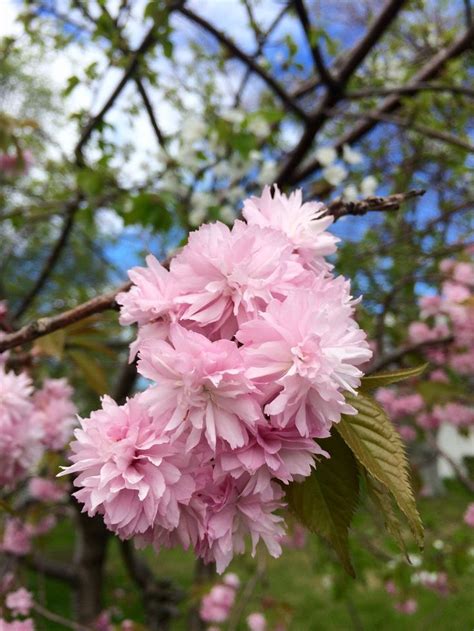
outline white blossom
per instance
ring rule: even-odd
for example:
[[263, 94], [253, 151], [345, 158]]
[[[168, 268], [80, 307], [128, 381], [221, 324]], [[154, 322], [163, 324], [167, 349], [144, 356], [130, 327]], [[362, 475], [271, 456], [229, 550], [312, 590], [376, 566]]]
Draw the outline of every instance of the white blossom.
[[349, 184], [348, 186], [344, 188], [343, 193], [343, 197], [345, 201], [356, 201], [358, 198], [358, 191], [357, 187], [353, 184]]
[[248, 130], [252, 133], [259, 138], [263, 138], [267, 137], [270, 133], [270, 127], [267, 121], [263, 118], [259, 116], [251, 119], [248, 124]]
[[332, 165], [325, 167], [322, 173], [325, 180], [334, 186], [338, 186], [348, 175], [348, 172], [346, 168], [340, 165], [332, 164]]
[[364, 197], [368, 197], [374, 195], [375, 192], [378, 185], [377, 179], [374, 176], [370, 175], [364, 178], [361, 183], [360, 188], [361, 192]]
[[100, 208], [95, 215], [95, 223], [101, 236], [115, 238], [119, 236], [123, 230], [124, 226], [123, 218], [112, 209], [106, 208]]
[[322, 147], [317, 149], [315, 153], [316, 158], [320, 164], [324, 167], [328, 166], [334, 163], [337, 158], [337, 154], [336, 150], [332, 147]]
[[354, 165], [361, 163], [363, 159], [362, 155], [351, 147], [347, 144], [343, 146], [343, 158], [345, 162], [349, 164]]

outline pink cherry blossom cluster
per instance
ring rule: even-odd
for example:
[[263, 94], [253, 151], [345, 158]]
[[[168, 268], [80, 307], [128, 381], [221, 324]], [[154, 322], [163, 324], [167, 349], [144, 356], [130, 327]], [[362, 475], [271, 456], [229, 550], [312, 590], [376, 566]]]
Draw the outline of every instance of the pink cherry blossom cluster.
[[205, 622], [212, 623], [222, 623], [228, 620], [236, 599], [236, 594], [240, 585], [240, 581], [237, 575], [232, 573], [228, 573], [223, 576], [222, 582], [214, 585], [209, 592], [204, 595], [201, 601], [199, 614], [201, 619]]
[[207, 562], [215, 561], [221, 573], [235, 554], [244, 552], [246, 535], [250, 535], [253, 549], [262, 539], [273, 556], [280, 555], [284, 522], [276, 512], [282, 507], [283, 485], [310, 475], [315, 455], [327, 455], [314, 440], [329, 436], [333, 422], [356, 411], [345, 402], [344, 391], [356, 392], [363, 372], [358, 368], [372, 356], [364, 334], [353, 317], [355, 301], [351, 298], [349, 281], [333, 275], [324, 257], [335, 252], [337, 239], [326, 231], [332, 221], [320, 203], [302, 203], [301, 191], [288, 196], [266, 187], [261, 198], [251, 198], [243, 204], [244, 221], [236, 221], [232, 229], [218, 222], [204, 226], [190, 234], [187, 245], [173, 258], [168, 271], [152, 256], [147, 256], [147, 267], [131, 269], [132, 290], [117, 297], [122, 325], [138, 324], [138, 336], [131, 346], [131, 359], [138, 355], [138, 372], [151, 382], [148, 388], [120, 406], [105, 396], [102, 408], [83, 421], [72, 445], [72, 465], [64, 473], [77, 473], [75, 495], [89, 515], [102, 514], [107, 527], [123, 538], [134, 537], [138, 545], [193, 547], [197, 555]]
[[0, 458], [2, 465], [0, 472], [0, 486], [10, 488], [22, 481], [28, 474], [32, 472], [46, 449], [55, 450], [62, 449], [71, 437], [76, 411], [75, 407], [71, 400], [72, 390], [65, 379], [50, 379], [45, 381], [42, 388], [35, 391], [32, 381], [26, 373], [17, 374], [7, 370], [5, 365], [0, 364]]
[[[427, 349], [427, 356], [433, 363], [441, 365], [447, 365], [457, 372], [464, 375], [472, 375], [474, 371], [474, 264], [466, 261], [457, 261], [453, 259], [445, 259], [440, 264], [440, 270], [444, 277], [440, 294], [424, 296], [419, 301], [422, 320], [411, 324], [409, 331], [410, 338], [414, 343], [434, 341], [452, 336], [452, 343], [442, 348]], [[466, 255], [472, 255], [472, 251]]]
[[8, 573], [0, 585], [0, 600], [3, 600], [3, 615], [7, 615], [9, 620], [0, 616], [0, 631], [34, 631], [35, 626], [32, 619], [23, 617], [28, 616], [33, 606], [33, 598], [31, 593], [23, 587], [10, 591], [14, 580], [13, 574]]
[[464, 515], [464, 522], [469, 526], [474, 528], [474, 503], [470, 503], [467, 508]]

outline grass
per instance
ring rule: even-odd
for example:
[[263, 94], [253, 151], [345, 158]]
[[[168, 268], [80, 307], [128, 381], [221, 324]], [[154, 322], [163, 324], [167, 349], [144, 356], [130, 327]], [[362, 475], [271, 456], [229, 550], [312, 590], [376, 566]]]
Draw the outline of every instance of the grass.
[[[333, 561], [326, 547], [312, 535], [304, 549], [286, 549], [279, 560], [260, 555], [260, 565], [265, 564], [265, 572], [252, 591], [244, 610], [244, 618], [250, 611], [265, 611], [271, 628], [279, 621], [286, 621], [288, 631], [373, 631], [381, 629], [385, 631], [443, 631], [447, 630], [472, 631], [474, 627], [474, 557], [464, 553], [469, 547], [474, 550], [474, 531], [462, 523], [462, 516], [467, 503], [473, 499], [459, 485], [451, 484], [443, 497], [420, 499], [420, 509], [426, 529], [426, 553], [423, 567], [433, 568], [433, 558], [438, 563], [452, 563], [450, 574], [454, 579], [453, 592], [446, 598], [422, 588], [417, 589], [418, 611], [410, 617], [394, 611], [393, 600], [383, 588], [388, 569], [387, 562], [377, 559], [359, 543], [360, 539], [376, 548], [377, 554], [397, 554], [391, 543], [377, 531], [367, 514], [359, 512], [354, 527], [353, 555], [358, 579], [347, 578]], [[139, 595], [127, 576], [120, 559], [118, 544], [114, 538], [110, 544], [107, 567], [106, 605], [115, 609], [123, 617], [143, 623], [143, 613]], [[192, 593], [194, 559], [192, 555], [177, 549], [163, 551], [158, 555], [149, 549], [145, 554], [158, 576], [172, 578], [177, 585], [188, 593]], [[71, 617], [71, 596], [68, 589], [60, 583], [29, 573], [29, 585], [48, 609], [66, 617]], [[70, 523], [63, 522], [52, 532], [44, 543], [47, 555], [59, 559], [67, 559], [71, 553], [73, 535]], [[254, 576], [257, 562], [246, 555], [235, 560], [228, 569], [237, 573], [244, 582]], [[446, 549], [464, 550], [459, 560], [453, 555], [446, 561], [432, 546], [434, 539], [444, 540]], [[37, 618], [37, 628], [41, 631], [63, 631], [66, 627]], [[182, 616], [173, 624], [173, 630], [182, 631], [186, 629], [186, 610], [190, 603], [189, 598], [182, 606]], [[241, 622], [239, 629], [246, 629], [245, 623]], [[407, 565], [401, 571], [407, 573]]]

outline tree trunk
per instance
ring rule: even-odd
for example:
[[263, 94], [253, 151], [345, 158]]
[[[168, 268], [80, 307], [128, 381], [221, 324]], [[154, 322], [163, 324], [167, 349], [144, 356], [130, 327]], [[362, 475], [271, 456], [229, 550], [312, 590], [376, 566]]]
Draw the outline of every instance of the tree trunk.
[[80, 508], [78, 504], [75, 555], [74, 559], [78, 582], [75, 591], [75, 608], [78, 621], [84, 624], [92, 622], [99, 615], [103, 608], [103, 596], [104, 570], [109, 533], [104, 524], [101, 516], [90, 518], [84, 513], [79, 512]]

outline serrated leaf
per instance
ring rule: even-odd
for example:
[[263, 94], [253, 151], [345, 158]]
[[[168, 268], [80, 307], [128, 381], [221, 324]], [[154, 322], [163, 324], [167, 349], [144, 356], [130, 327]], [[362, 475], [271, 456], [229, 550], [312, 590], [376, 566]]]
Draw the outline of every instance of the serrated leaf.
[[359, 392], [357, 396], [347, 395], [346, 400], [359, 412], [353, 416], [345, 415], [336, 427], [338, 431], [357, 459], [375, 479], [387, 487], [402, 512], [406, 517], [418, 544], [422, 547], [423, 539], [423, 528], [416, 504], [411, 485], [407, 459], [401, 438], [385, 412], [374, 399], [363, 393]]
[[37, 339], [34, 344], [34, 348], [43, 354], [52, 357], [59, 359], [62, 359], [65, 344], [66, 334], [63, 329], [59, 329], [59, 330]]
[[107, 392], [108, 386], [106, 375], [101, 366], [90, 354], [80, 350], [69, 350], [68, 354], [72, 359], [82, 374], [86, 382], [92, 390], [101, 395]]
[[426, 369], [428, 365], [426, 362], [425, 364], [411, 368], [392, 371], [386, 371], [363, 377], [361, 383], [361, 391], [366, 392], [381, 387], [393, 384], [414, 377], [420, 376]]
[[366, 472], [365, 473], [365, 478], [367, 491], [370, 498], [375, 506], [381, 514], [383, 518], [386, 531], [392, 536], [408, 561], [409, 559], [402, 533], [402, 526], [397, 516], [393, 502], [393, 498], [387, 488]]
[[348, 530], [359, 498], [359, 485], [357, 463], [351, 451], [336, 433], [330, 438], [320, 441], [323, 448], [330, 453], [331, 458], [320, 460], [311, 475], [302, 482], [290, 484], [286, 492], [286, 496], [290, 509], [300, 522], [310, 530], [324, 538], [335, 551], [344, 568], [351, 576], [355, 576], [350, 557], [348, 539]]

